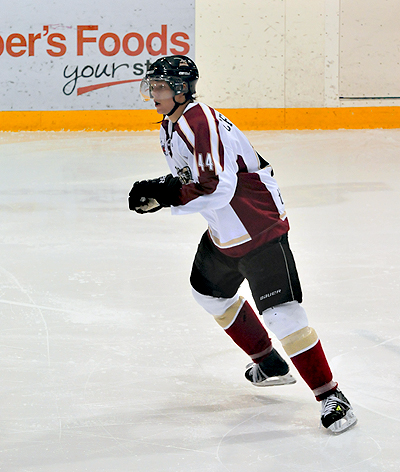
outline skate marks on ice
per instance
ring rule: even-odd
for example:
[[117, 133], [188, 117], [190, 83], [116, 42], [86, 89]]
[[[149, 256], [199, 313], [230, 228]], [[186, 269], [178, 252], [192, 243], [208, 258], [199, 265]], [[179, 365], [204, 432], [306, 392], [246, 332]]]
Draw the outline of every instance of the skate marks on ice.
[[[332, 368], [342, 374], [346, 379], [347, 384], [346, 389], [353, 390], [350, 398], [355, 398], [358, 406], [368, 411], [372, 415], [381, 416], [385, 425], [391, 430], [398, 427], [400, 420], [400, 412], [397, 406], [400, 399], [400, 376], [397, 366], [400, 361], [400, 336], [391, 337], [388, 331], [384, 336], [376, 332], [371, 331], [366, 329], [354, 329], [352, 333], [353, 337], [358, 337], [359, 341], [350, 349], [331, 359]], [[380, 379], [377, 382], [370, 379]]]
[[[44, 331], [44, 340], [39, 344], [44, 344], [45, 355], [49, 366], [51, 362], [50, 357], [50, 353], [49, 332], [46, 319], [44, 313], [45, 307], [37, 305], [33, 299], [28, 288], [23, 287], [15, 276], [0, 266], [0, 303], [9, 306], [11, 313], [13, 312], [12, 307], [21, 307], [25, 309], [21, 312], [25, 318], [24, 323], [25, 327], [32, 326], [33, 324], [40, 325], [38, 332], [40, 337]], [[30, 308], [29, 313], [27, 312], [26, 308]], [[14, 296], [14, 300], [8, 300], [8, 298], [12, 299]], [[18, 301], [18, 299], [22, 299], [25, 301]], [[18, 349], [23, 349], [25, 348], [19, 347]]]
[[[52, 370], [37, 362], [30, 363], [38, 378], [20, 380], [23, 389], [19, 402], [6, 402], [6, 414], [3, 418], [2, 461], [8, 471], [51, 472], [56, 467], [61, 472], [96, 470], [100, 472], [138, 470], [170, 472], [181, 471], [221, 471], [242, 472], [244, 465], [249, 472], [264, 470], [265, 466], [285, 471], [298, 470], [319, 471], [322, 463], [326, 470], [368, 471], [364, 464], [380, 452], [374, 443], [362, 435], [335, 440], [333, 447], [326, 432], [318, 429], [318, 407], [305, 389], [295, 386], [268, 388], [263, 396], [253, 387], [248, 385], [237, 368], [241, 360], [236, 351], [221, 339], [222, 351], [212, 351], [219, 339], [219, 330], [214, 332], [204, 354], [198, 348], [202, 336], [200, 328], [192, 345], [185, 349], [179, 342], [177, 348], [186, 360], [183, 364], [185, 373], [173, 352], [173, 339], [182, 334], [172, 323], [166, 325], [170, 340], [158, 350], [165, 353], [161, 362], [145, 361], [135, 350], [150, 347], [148, 333], [143, 332], [143, 339], [131, 337], [132, 333], [125, 337], [123, 329], [89, 327], [84, 338], [80, 332], [83, 326], [71, 326], [60, 318], [57, 323], [66, 334], [62, 339], [50, 328], [60, 344], [53, 354]], [[361, 454], [349, 451], [349, 440], [358, 450], [364, 445], [368, 451], [362, 450], [363, 468], [357, 469]], [[232, 364], [221, 373], [215, 371]], [[335, 446], [338, 453], [332, 457], [332, 450]], [[36, 354], [32, 353], [28, 356], [33, 360]], [[345, 449], [347, 455], [338, 454]]]
[[[276, 393], [266, 398], [242, 392], [233, 395], [227, 390], [219, 389], [219, 395], [211, 398], [206, 393], [209, 382], [197, 395], [191, 391], [179, 392], [171, 388], [174, 378], [160, 378], [157, 390], [145, 390], [137, 400], [128, 397], [136, 392], [125, 385], [121, 403], [110, 401], [98, 395], [96, 399], [103, 404], [91, 403], [87, 416], [74, 419], [65, 417], [65, 404], [60, 406], [62, 430], [50, 425], [30, 432], [26, 431], [14, 432], [2, 447], [2, 459], [11, 466], [5, 470], [11, 471], [49, 472], [55, 468], [62, 472], [70, 471], [72, 464], [74, 472], [93, 470], [97, 472], [135, 470], [168, 472], [183, 471], [221, 471], [242, 472], [244, 465], [248, 471], [276, 470], [292, 471], [297, 470], [318, 472], [323, 464], [326, 471], [346, 470], [358, 472], [375, 469], [357, 468], [359, 463], [365, 463], [380, 452], [374, 442], [364, 438], [363, 445], [368, 448], [368, 457], [364, 451], [360, 454], [361, 445], [356, 436], [349, 432], [346, 440], [332, 439], [316, 427], [307, 401], [282, 400]], [[343, 455], [343, 449], [348, 450], [350, 443], [355, 450], [352, 454]], [[311, 421], [299, 419], [303, 416]]]
[[182, 472], [294, 472], [389, 472], [399, 469], [398, 426], [398, 309], [395, 302], [398, 291], [398, 213], [400, 131], [253, 133], [255, 147], [272, 162], [293, 224], [293, 239], [307, 290], [307, 309], [328, 351], [337, 379], [360, 419], [356, 427], [337, 437], [319, 427], [319, 406], [299, 379], [296, 385], [261, 390], [248, 384], [243, 375], [246, 361], [210, 318], [192, 302], [187, 279], [198, 238], [204, 229], [203, 221], [170, 217], [168, 209], [143, 219], [126, 211], [126, 193], [134, 179], [165, 174], [163, 155], [158, 156], [157, 133], [49, 133], [0, 135], [2, 169], [0, 207], [5, 215], [1, 233], [0, 308], [0, 358], [1, 368], [0, 469], [9, 472]]

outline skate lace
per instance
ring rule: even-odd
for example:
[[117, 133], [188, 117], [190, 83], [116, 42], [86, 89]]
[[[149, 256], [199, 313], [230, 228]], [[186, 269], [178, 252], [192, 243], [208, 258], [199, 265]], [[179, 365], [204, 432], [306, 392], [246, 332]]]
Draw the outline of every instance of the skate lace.
[[266, 379], [267, 377], [263, 372], [258, 364], [254, 364], [251, 369], [251, 375], [254, 383], [260, 382]]
[[329, 415], [329, 414], [334, 412], [336, 409], [338, 404], [342, 404], [348, 407], [350, 406], [349, 404], [338, 397], [334, 395], [330, 395], [326, 400], [323, 400], [322, 415], [325, 416]]

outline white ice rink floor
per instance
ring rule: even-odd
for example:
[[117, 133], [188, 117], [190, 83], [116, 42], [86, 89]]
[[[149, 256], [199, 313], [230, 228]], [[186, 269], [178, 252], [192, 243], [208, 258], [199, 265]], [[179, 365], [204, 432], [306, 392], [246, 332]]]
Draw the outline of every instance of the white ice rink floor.
[[338, 382], [353, 404], [359, 421], [356, 427], [337, 437], [319, 428], [319, 405], [293, 368], [298, 384], [257, 390], [243, 376], [248, 359], [192, 299], [188, 280], [193, 256], [206, 223], [200, 216], [172, 217], [168, 209], [149, 215], [137, 215], [127, 210], [127, 195], [134, 180], [163, 175], [168, 171], [158, 144], [158, 133], [0, 133], [0, 316], [0, 470], [6, 472], [227, 472], [383, 472], [400, 470], [400, 310], [399, 306], [400, 256], [400, 130], [247, 132], [255, 148], [272, 164], [286, 204], [291, 224], [290, 238], [300, 274], [310, 323], [318, 332]]

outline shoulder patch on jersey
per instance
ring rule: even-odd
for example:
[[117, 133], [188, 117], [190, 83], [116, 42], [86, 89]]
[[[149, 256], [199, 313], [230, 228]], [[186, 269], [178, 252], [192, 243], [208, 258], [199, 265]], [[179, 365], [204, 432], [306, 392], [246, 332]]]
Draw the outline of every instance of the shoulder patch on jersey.
[[185, 167], [177, 171], [177, 174], [182, 184], [185, 185], [190, 183], [194, 181], [193, 180], [192, 172], [189, 166], [185, 166]]

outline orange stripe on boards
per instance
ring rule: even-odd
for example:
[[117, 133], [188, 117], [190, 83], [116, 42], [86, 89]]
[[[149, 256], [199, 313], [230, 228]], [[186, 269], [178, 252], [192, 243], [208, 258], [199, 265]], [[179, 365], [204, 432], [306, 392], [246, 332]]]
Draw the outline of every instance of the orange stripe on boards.
[[137, 131], [152, 130], [159, 129], [159, 122], [161, 118], [156, 111], [150, 110], [68, 110], [66, 111], [14, 111], [0, 112], [0, 130], [3, 131], [107, 131], [123, 131], [128, 130]]
[[333, 129], [400, 128], [400, 107], [345, 107], [341, 108], [297, 108], [275, 109], [231, 109], [219, 110], [236, 124], [240, 128], [246, 130], [280, 130]]
[[[342, 129], [400, 128], [400, 107], [376, 107], [306, 108], [266, 109], [217, 109], [243, 130]], [[8, 111], [0, 112], [0, 131], [7, 131], [123, 131], [139, 131], [159, 129], [159, 122], [162, 117], [154, 110], [89, 110], [85, 111], [75, 110], [65, 111]]]

